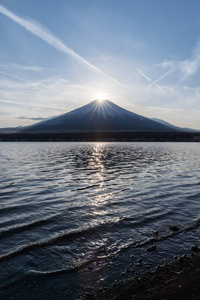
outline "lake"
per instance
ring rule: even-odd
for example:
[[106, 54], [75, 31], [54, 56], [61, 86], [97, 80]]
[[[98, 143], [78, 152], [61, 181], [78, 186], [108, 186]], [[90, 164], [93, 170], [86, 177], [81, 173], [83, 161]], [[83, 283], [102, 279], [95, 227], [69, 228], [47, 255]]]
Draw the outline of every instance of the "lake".
[[[120, 280], [151, 269], [164, 262], [173, 260], [174, 256], [192, 253], [191, 246], [200, 243], [200, 143], [92, 143], [37, 142], [33, 143], [1, 142], [0, 149], [0, 299], [76, 299], [83, 292], [111, 284], [116, 280]], [[154, 251], [146, 251], [154, 245]]]

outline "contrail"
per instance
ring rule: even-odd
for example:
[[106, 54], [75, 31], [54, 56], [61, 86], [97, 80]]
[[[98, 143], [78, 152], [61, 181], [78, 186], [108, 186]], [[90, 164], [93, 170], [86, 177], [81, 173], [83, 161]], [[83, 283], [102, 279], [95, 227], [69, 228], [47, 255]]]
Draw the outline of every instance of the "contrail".
[[136, 70], [145, 78], [149, 81], [152, 81], [149, 77], [145, 75], [142, 71], [135, 67]]
[[106, 74], [94, 65], [90, 63], [72, 49], [67, 46], [60, 40], [55, 36], [47, 30], [37, 23], [37, 24], [32, 21], [27, 20], [20, 17], [14, 14], [3, 6], [1, 4], [0, 7], [0, 12], [18, 24], [31, 33], [36, 36], [43, 40], [61, 52], [72, 57], [74, 59], [88, 67], [93, 70], [101, 74], [105, 77], [120, 85], [122, 85], [122, 84], [113, 78]]
[[165, 77], [173, 71], [174, 71], [174, 68], [172, 68], [172, 69], [163, 74], [163, 75], [153, 82], [152, 83], [149, 87], [149, 88], [156, 84]]
[[[173, 71], [174, 71], [174, 68], [172, 68], [172, 69], [168, 71], [161, 76], [157, 79], [152, 82], [148, 87], [149, 88], [150, 88], [155, 85], [158, 87], [159, 87], [157, 84], [157, 83]], [[136, 70], [144, 77], [149, 81], [152, 81], [149, 77], [145, 75], [142, 71], [135, 67]]]

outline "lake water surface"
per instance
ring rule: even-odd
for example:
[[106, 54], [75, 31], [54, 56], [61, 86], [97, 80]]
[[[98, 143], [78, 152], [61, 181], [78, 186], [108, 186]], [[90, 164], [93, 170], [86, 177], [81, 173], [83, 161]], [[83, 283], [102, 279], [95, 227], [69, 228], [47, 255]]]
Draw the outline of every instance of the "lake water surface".
[[[155, 267], [159, 264], [173, 259], [174, 255], [191, 254], [191, 244], [200, 245], [200, 143], [56, 143], [0, 142], [0, 299], [75, 299], [83, 292], [113, 283], [116, 279], [120, 280]], [[154, 244], [157, 250], [148, 253], [147, 248]], [[171, 231], [170, 226], [177, 226], [179, 231]], [[138, 259], [142, 259], [143, 263], [138, 263]], [[159, 235], [153, 234], [156, 229]]]

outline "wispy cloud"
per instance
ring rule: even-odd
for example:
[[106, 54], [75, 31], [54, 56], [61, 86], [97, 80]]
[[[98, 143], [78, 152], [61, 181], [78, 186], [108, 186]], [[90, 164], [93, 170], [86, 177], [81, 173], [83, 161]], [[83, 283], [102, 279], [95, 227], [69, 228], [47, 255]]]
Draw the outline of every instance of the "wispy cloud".
[[199, 41], [194, 49], [191, 54], [191, 57], [188, 59], [181, 61], [178, 62], [178, 66], [182, 74], [181, 80], [184, 80], [191, 76], [192, 76], [199, 70], [200, 66], [200, 41]]
[[7, 68], [17, 70], [23, 71], [27, 71], [40, 72], [44, 70], [44, 68], [37, 66], [29, 66], [12, 63], [8, 63], [10, 64], [0, 64], [0, 67], [3, 68]]
[[17, 79], [30, 83], [34, 83], [33, 82], [24, 78], [10, 74], [6, 72], [0, 70], [0, 73], [7, 76]]
[[10, 11], [6, 8], [4, 6], [0, 5], [0, 12], [15, 22], [34, 35], [38, 37], [58, 50], [63, 53], [70, 56], [77, 61], [85, 66], [109, 79], [117, 84], [121, 85], [121, 83], [110, 76], [106, 74], [97, 67], [89, 62], [77, 53], [72, 49], [65, 45], [63, 42], [50, 32], [41, 25], [31, 20], [24, 19], [18, 16]]
[[12, 78], [18, 79], [27, 83], [31, 84], [32, 86], [35, 85], [35, 87], [39, 87], [37, 86], [39, 85], [44, 88], [46, 89], [46, 88], [55, 90], [57, 92], [61, 93], [61, 91], [51, 86], [49, 87], [44, 84], [43, 83], [34, 81], [28, 80], [24, 78], [11, 74], [0, 70], [0, 74], [2, 74], [8, 76]]
[[157, 65], [163, 68], [171, 68], [175, 70], [175, 69], [179, 71], [180, 77], [179, 76], [180, 81], [182, 81], [186, 80], [195, 74], [196, 74], [200, 67], [200, 41], [199, 41], [196, 46], [191, 53], [190, 57], [188, 59], [176, 61], [165, 61]]
[[18, 118], [18, 119], [27, 120], [39, 121], [47, 119], [48, 118], [38, 117], [31, 117], [21, 116], [19, 117]]

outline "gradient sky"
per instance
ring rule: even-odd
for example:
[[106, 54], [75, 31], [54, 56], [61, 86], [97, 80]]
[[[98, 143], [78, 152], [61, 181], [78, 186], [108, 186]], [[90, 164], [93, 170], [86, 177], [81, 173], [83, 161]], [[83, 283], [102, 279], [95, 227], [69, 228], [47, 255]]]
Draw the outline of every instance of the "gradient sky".
[[200, 129], [200, 0], [43, 0], [0, 0], [0, 127], [6, 127], [32, 124], [43, 118], [55, 116], [79, 107], [97, 98], [106, 98], [127, 109], [147, 117], [159, 118], [178, 126]]

